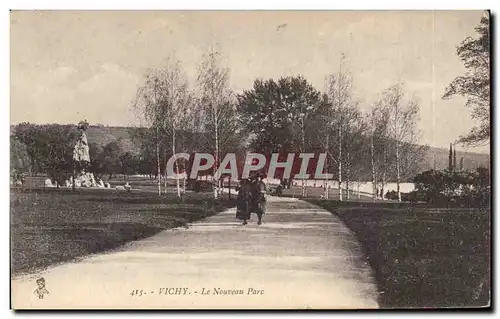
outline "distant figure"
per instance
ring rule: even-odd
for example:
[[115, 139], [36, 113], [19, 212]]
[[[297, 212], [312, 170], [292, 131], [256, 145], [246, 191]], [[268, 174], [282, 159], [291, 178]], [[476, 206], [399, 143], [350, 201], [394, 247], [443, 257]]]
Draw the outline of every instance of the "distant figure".
[[105, 188], [111, 188], [111, 186], [109, 182], [107, 182], [104, 184]]
[[130, 191], [131, 189], [131, 185], [130, 187], [128, 180], [125, 185], [124, 186], [124, 187], [126, 191]]
[[71, 188], [72, 186], [70, 180], [66, 180], [65, 182], [65, 186], [68, 188]]
[[32, 293], [37, 295], [39, 299], [43, 299], [45, 295], [49, 294], [49, 291], [46, 289], [45, 284], [45, 280], [44, 278], [40, 278], [36, 280], [36, 282], [38, 287], [34, 290], [35, 291]]

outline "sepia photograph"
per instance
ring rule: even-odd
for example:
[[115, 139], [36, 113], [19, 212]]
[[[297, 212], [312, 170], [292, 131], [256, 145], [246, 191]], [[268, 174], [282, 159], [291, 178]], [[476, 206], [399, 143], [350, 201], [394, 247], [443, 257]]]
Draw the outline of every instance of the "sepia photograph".
[[18, 10], [9, 11], [10, 63], [10, 207], [10, 307], [14, 310], [345, 310], [491, 308], [492, 217], [491, 130], [491, 12], [487, 10], [219, 10]]

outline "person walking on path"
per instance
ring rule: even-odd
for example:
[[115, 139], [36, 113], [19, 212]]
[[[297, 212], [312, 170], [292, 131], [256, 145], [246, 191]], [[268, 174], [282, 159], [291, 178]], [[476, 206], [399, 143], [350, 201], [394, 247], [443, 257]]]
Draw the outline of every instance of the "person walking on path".
[[267, 200], [266, 195], [268, 190], [267, 186], [264, 181], [264, 177], [260, 174], [256, 179], [253, 184], [254, 188], [254, 209], [253, 211], [257, 214], [258, 218], [258, 225], [261, 225], [263, 216], [265, 214], [267, 205]]
[[252, 198], [251, 184], [249, 180], [241, 180], [240, 185], [238, 190], [237, 203], [237, 209], [236, 218], [243, 221], [243, 225], [246, 225], [248, 220], [250, 219]]

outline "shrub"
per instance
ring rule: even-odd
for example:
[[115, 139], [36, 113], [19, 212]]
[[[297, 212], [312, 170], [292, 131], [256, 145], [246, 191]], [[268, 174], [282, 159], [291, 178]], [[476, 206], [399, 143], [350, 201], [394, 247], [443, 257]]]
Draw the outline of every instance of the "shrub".
[[423, 172], [415, 177], [414, 181], [417, 192], [422, 193], [426, 201], [438, 205], [448, 206], [450, 205], [462, 207], [484, 207], [489, 205], [491, 196], [490, 177], [488, 169], [480, 167], [475, 172], [466, 171], [459, 171], [447, 170], [439, 171], [431, 170]]

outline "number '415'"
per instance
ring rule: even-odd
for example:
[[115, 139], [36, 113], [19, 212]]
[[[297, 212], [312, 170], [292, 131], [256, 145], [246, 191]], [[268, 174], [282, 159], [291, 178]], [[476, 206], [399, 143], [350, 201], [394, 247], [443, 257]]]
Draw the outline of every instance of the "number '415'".
[[142, 289], [140, 290], [134, 289], [136, 290], [131, 290], [133, 291], [129, 294], [132, 296], [137, 296], [139, 297], [143, 295], [143, 291]]

